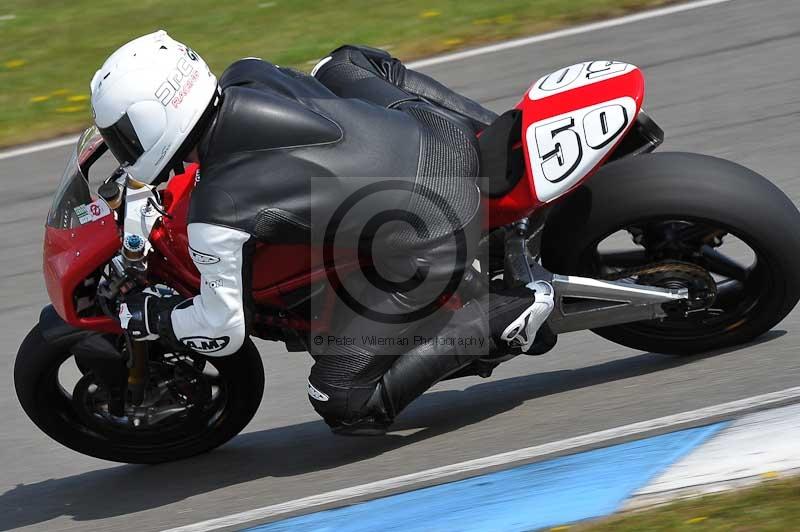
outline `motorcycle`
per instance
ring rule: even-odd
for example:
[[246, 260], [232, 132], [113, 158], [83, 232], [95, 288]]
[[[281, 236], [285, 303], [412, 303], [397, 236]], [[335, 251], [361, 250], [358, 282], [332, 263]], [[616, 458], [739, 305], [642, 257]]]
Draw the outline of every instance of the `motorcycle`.
[[[618, 61], [594, 61], [568, 66], [539, 79], [513, 108], [479, 134], [484, 169], [481, 180], [483, 224], [479, 270], [490, 282], [517, 285], [545, 279], [553, 286], [556, 306], [546, 325], [557, 334], [589, 329], [612, 342], [635, 349], [686, 356], [748, 342], [774, 327], [795, 307], [800, 293], [800, 214], [791, 201], [767, 179], [733, 162], [689, 153], [652, 153], [663, 141], [663, 132], [642, 109], [645, 81], [638, 67]], [[255, 415], [264, 391], [264, 369], [257, 349], [250, 339], [231, 357], [213, 357], [219, 340], [198, 336], [186, 351], [174, 352], [158, 342], [132, 342], [120, 327], [115, 311], [126, 294], [146, 288], [173, 291], [188, 297], [199, 294], [200, 278], [188, 251], [187, 214], [191, 192], [200, 168], [192, 164], [161, 187], [134, 182], [120, 168], [106, 177], [93, 196], [88, 172], [108, 149], [94, 127], [82, 135], [60, 182], [47, 219], [44, 243], [44, 275], [50, 302], [18, 350], [14, 372], [17, 395], [26, 414], [46, 434], [73, 450], [103, 459], [133, 463], [156, 463], [184, 458], [213, 449], [237, 435]], [[259, 242], [253, 260], [251, 336], [283, 342], [290, 351], [311, 351], [307, 338], [328, 330], [338, 305], [328, 281], [333, 273], [324, 252], [301, 245], [279, 245]], [[494, 367], [517, 354], [511, 351], [479, 360], [452, 377], [490, 374]], [[79, 370], [75, 386], [62, 384], [62, 366], [71, 359]], [[319, 312], [305, 312], [311, 299]]]

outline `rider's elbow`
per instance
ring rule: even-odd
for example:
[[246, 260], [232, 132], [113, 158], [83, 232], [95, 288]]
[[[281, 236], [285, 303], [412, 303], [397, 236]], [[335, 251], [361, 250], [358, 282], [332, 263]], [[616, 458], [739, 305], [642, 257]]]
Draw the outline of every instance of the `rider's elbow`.
[[179, 340], [190, 349], [206, 356], [219, 357], [228, 356], [237, 352], [242, 346], [247, 336], [244, 320], [237, 320], [237, 322], [222, 329], [208, 330], [205, 335], [201, 335], [185, 338]]

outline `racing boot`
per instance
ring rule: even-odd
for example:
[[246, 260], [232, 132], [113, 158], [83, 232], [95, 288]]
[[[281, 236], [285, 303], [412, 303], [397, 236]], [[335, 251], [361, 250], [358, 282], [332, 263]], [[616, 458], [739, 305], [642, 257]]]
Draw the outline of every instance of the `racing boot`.
[[[541, 280], [527, 284], [527, 288], [535, 292], [534, 302], [506, 327], [500, 335], [500, 339], [507, 343], [512, 347], [518, 347], [523, 353], [528, 354], [537, 339], [537, 335], [554, 309], [554, 294], [553, 287], [548, 283]], [[555, 336], [547, 326], [546, 331], [547, 338], [555, 344]]]

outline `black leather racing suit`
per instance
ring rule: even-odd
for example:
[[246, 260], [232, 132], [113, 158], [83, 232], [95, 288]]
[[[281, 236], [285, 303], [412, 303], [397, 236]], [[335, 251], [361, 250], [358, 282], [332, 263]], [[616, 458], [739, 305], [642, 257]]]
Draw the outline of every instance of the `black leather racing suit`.
[[[510, 320], [495, 317], [494, 304], [485, 297], [473, 299], [462, 280], [472, 264], [480, 235], [479, 192], [476, 181], [481, 165], [476, 133], [497, 116], [424, 75], [411, 71], [381, 50], [348, 46], [337, 49], [316, 67], [312, 77], [256, 59], [238, 60], [219, 78], [223, 94], [221, 107], [198, 147], [202, 171], [192, 196], [189, 217], [190, 252], [202, 276], [201, 295], [175, 309], [170, 316], [175, 339], [210, 356], [235, 353], [248, 333], [249, 259], [254, 241], [319, 246], [330, 243], [332, 220], [337, 220], [335, 238], [356, 239], [360, 250], [366, 236], [372, 269], [355, 286], [358, 306], [338, 304], [335, 333], [320, 344], [308, 342], [316, 361], [309, 376], [309, 396], [314, 407], [333, 428], [345, 432], [381, 432], [402, 409], [434, 383], [489, 352], [491, 339]], [[431, 306], [430, 294], [448, 294], [457, 288], [465, 303], [455, 312]], [[339, 220], [342, 205], [355, 197], [366, 197], [364, 191], [378, 191]], [[516, 313], [529, 302], [527, 297], [517, 297], [514, 305], [502, 304]], [[198, 330], [211, 341], [197, 345]], [[421, 318], [420, 309], [435, 308]]]

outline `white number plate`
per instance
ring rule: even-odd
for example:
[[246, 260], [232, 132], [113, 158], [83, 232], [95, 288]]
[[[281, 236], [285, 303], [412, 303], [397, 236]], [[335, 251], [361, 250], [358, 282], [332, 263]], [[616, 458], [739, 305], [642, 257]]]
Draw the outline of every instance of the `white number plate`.
[[627, 130], [635, 117], [637, 108], [633, 98], [623, 97], [566, 113], [531, 124], [525, 132], [536, 192], [540, 201], [547, 202], [565, 193], [596, 167]]

